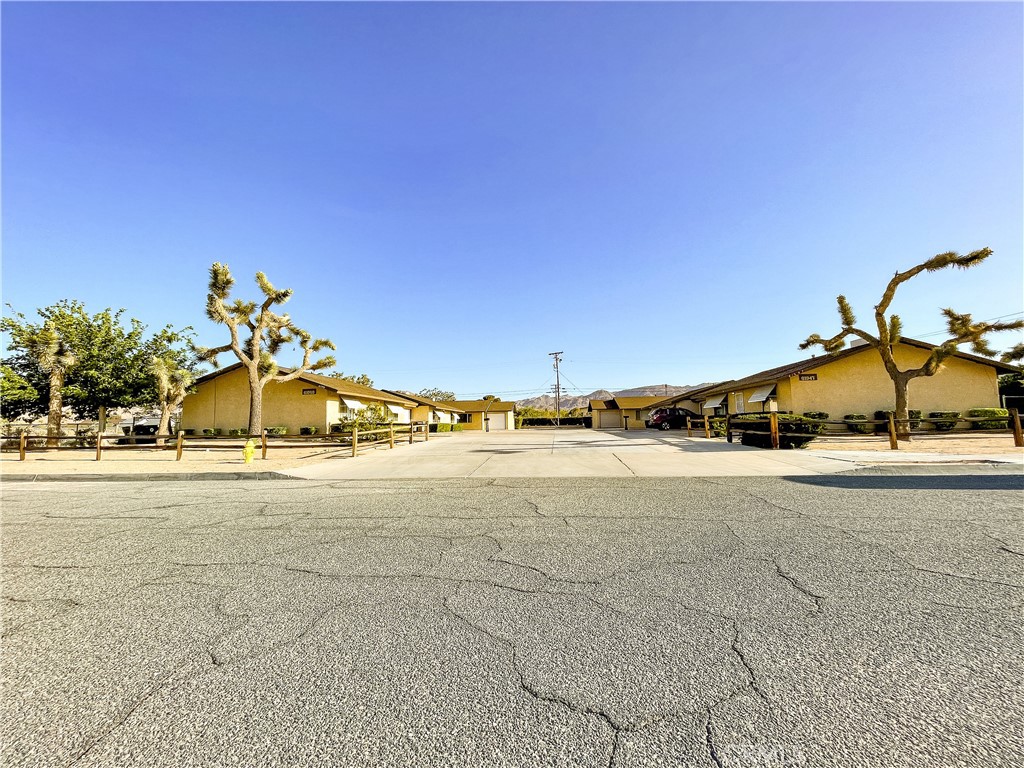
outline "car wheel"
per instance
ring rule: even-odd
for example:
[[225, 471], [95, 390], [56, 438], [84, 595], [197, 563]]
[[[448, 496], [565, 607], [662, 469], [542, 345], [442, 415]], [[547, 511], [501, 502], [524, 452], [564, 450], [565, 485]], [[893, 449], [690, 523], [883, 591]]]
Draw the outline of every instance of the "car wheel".
[[671, 427], [670, 423], [666, 421], [660, 424], [660, 429], [664, 431], [668, 431]]

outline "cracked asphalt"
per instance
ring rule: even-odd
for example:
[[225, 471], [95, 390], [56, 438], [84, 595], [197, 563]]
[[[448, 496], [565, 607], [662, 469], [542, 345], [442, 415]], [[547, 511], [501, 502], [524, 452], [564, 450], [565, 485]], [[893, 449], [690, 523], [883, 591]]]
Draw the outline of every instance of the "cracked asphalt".
[[1023, 478], [1016, 474], [939, 476], [840, 475], [784, 478], [607, 478], [414, 481], [6, 484], [3, 488], [1, 758], [5, 766], [210, 765], [364, 766], [1014, 766], [1023, 764], [1024, 574]]

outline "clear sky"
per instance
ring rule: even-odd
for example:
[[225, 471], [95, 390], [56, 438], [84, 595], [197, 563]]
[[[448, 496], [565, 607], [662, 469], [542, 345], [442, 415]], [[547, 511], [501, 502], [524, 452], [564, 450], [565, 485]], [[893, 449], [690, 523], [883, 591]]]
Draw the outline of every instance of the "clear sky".
[[336, 342], [339, 369], [370, 374], [378, 386], [415, 390], [429, 386], [519, 400], [551, 386], [550, 351], [564, 351], [563, 382], [572, 393], [659, 383], [688, 384], [732, 378], [800, 359], [797, 344], [814, 331], [830, 336], [838, 327], [834, 296], [845, 292], [864, 324], [890, 275], [938, 252], [992, 247], [996, 255], [975, 271], [919, 276], [896, 299], [908, 335], [940, 340], [942, 305], [985, 318], [1022, 315], [1024, 207], [1024, 16], [1019, 3], [602, 3], [524, 4], [2, 3], [3, 299], [25, 313], [65, 297], [82, 299], [90, 310], [124, 307], [151, 327], [194, 325], [203, 344], [221, 345], [227, 334], [203, 315], [208, 267], [216, 260], [231, 265], [238, 296], [255, 296], [255, 271], [296, 292], [288, 307], [297, 324]]

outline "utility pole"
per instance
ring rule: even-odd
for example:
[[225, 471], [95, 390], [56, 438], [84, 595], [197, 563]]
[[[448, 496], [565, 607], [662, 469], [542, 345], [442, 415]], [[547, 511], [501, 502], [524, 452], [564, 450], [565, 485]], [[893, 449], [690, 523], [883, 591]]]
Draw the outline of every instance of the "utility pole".
[[556, 428], [560, 427], [560, 396], [561, 390], [560, 386], [559, 369], [560, 358], [563, 352], [554, 352], [548, 354], [554, 358], [554, 369], [556, 378], [555, 393], [556, 415], [555, 419], [556, 423]]

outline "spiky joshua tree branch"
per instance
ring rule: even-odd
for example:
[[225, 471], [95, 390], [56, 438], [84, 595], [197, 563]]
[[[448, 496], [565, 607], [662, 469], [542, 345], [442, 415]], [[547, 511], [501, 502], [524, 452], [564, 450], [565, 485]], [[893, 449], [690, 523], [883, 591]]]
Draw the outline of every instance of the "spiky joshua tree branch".
[[[209, 320], [228, 326], [230, 342], [215, 348], [195, 348], [199, 358], [218, 367], [217, 358], [221, 353], [232, 352], [248, 371], [250, 390], [249, 432], [258, 435], [262, 426], [262, 407], [261, 398], [263, 387], [271, 381], [282, 382], [292, 380], [305, 372], [321, 370], [336, 365], [335, 357], [328, 355], [313, 362], [312, 355], [325, 349], [336, 350], [335, 345], [328, 339], [314, 339], [310, 333], [296, 326], [288, 315], [274, 312], [273, 307], [286, 303], [292, 296], [292, 289], [276, 289], [263, 272], [256, 273], [256, 281], [263, 296], [262, 303], [237, 299], [229, 303], [234, 280], [226, 264], [215, 263], [211, 266], [206, 311]], [[282, 348], [297, 343], [303, 351], [302, 363], [287, 374], [280, 374], [276, 356]]]
[[898, 314], [886, 315], [899, 286], [923, 272], [934, 272], [951, 267], [966, 269], [980, 264], [992, 254], [991, 248], [985, 248], [963, 255], [953, 252], [939, 254], [903, 272], [897, 272], [887, 285], [878, 304], [874, 307], [875, 334], [858, 327], [855, 315], [845, 296], [838, 296], [837, 301], [841, 324], [840, 332], [826, 339], [814, 333], [799, 346], [802, 350], [818, 345], [831, 355], [845, 348], [847, 336], [856, 336], [878, 350], [888, 374], [894, 383], [896, 392], [896, 419], [904, 421], [897, 426], [900, 439], [909, 439], [907, 390], [909, 381], [915, 378], [935, 375], [940, 370], [945, 359], [956, 352], [960, 344], [970, 344], [973, 351], [981, 355], [992, 357], [997, 353], [989, 346], [986, 336], [991, 333], [1024, 328], [1024, 320], [1002, 323], [975, 322], [970, 314], [960, 314], [948, 307], [941, 310], [946, 319], [949, 338], [932, 348], [926, 360], [917, 367], [900, 370], [894, 358], [893, 347], [902, 337], [902, 323]]

